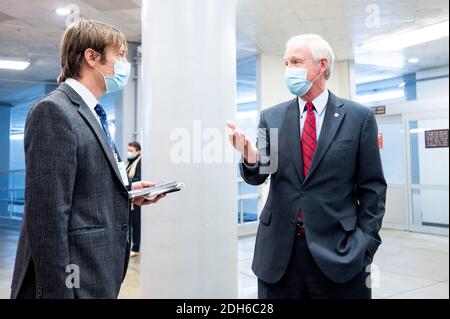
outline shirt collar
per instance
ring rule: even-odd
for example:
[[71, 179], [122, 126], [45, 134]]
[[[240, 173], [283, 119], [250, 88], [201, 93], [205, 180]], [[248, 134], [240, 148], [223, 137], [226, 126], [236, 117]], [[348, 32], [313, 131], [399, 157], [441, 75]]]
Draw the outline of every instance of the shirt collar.
[[[328, 102], [329, 96], [329, 92], [326, 88], [320, 95], [315, 98], [312, 102], [319, 116], [321, 116], [325, 109]], [[306, 104], [307, 102], [303, 100], [299, 97], [298, 100], [299, 100], [300, 114], [303, 114], [306, 110]]]
[[94, 111], [95, 107], [97, 106], [98, 102], [94, 94], [81, 83], [73, 78], [69, 78], [64, 82], [71, 87], [76, 91], [91, 110]]

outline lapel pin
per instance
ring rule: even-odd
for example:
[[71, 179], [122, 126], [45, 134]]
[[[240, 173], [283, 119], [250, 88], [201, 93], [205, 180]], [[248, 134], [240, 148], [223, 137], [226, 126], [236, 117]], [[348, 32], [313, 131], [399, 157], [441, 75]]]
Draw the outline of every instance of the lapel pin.
[[334, 115], [336, 118], [340, 116], [339, 113], [335, 113]]

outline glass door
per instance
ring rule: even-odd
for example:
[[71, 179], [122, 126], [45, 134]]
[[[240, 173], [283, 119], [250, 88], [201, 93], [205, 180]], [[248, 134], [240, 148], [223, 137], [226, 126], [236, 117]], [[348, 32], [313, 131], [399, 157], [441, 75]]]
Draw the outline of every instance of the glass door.
[[407, 137], [409, 148], [407, 153], [409, 166], [409, 203], [411, 215], [410, 222], [410, 230], [415, 231], [437, 234], [448, 235], [449, 223], [449, 143], [448, 139], [449, 129], [449, 115], [448, 111], [435, 111], [426, 113], [409, 113], [406, 118], [408, 133]]
[[383, 225], [389, 228], [408, 230], [409, 226], [408, 213], [407, 187], [407, 177], [405, 147], [404, 121], [402, 115], [392, 115], [390, 116], [379, 116], [377, 119], [379, 134], [378, 138], [380, 151], [384, 174], [388, 185], [386, 204], [386, 210], [383, 222]]

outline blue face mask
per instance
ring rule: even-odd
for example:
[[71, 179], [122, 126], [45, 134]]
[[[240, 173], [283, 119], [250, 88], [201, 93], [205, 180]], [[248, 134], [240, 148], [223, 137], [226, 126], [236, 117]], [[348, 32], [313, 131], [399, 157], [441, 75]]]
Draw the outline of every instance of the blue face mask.
[[308, 70], [307, 68], [291, 68], [287, 67], [285, 74], [285, 78], [286, 84], [290, 92], [296, 96], [300, 97], [305, 95], [310, 90], [314, 83], [320, 76], [320, 75], [313, 81], [311, 82], [307, 80]]
[[97, 71], [104, 77], [107, 93], [112, 93], [122, 91], [125, 87], [130, 77], [131, 71], [131, 66], [129, 63], [120, 61], [118, 60], [114, 62], [106, 58], [109, 61], [114, 64], [114, 76], [109, 77], [105, 77], [102, 72], [101, 72], [96, 68]]
[[110, 77], [105, 77], [105, 82], [107, 90], [107, 93], [111, 93], [121, 91], [124, 89], [127, 84], [130, 77], [131, 71], [131, 67], [129, 63], [124, 62], [120, 61], [116, 61], [114, 64], [114, 76]]

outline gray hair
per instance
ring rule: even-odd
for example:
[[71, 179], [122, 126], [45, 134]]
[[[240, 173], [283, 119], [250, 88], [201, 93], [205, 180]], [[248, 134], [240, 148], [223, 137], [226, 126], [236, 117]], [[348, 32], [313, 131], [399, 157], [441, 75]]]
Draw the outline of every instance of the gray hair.
[[319, 62], [322, 59], [326, 59], [329, 65], [325, 73], [325, 78], [328, 80], [331, 76], [335, 59], [333, 51], [329, 43], [320, 36], [315, 34], [304, 34], [293, 37], [288, 41], [286, 46], [287, 48], [296, 45], [296, 46], [304, 44], [308, 45], [310, 47], [313, 58], [315, 62]]

